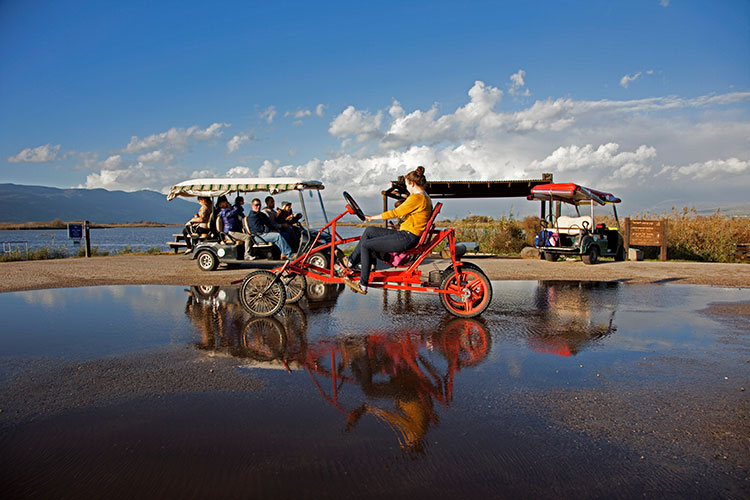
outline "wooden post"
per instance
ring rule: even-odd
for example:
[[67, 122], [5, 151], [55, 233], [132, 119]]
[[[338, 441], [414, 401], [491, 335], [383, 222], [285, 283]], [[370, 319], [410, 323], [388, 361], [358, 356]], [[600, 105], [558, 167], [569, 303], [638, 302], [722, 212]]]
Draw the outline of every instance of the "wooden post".
[[667, 226], [668, 220], [664, 219], [662, 222], [662, 242], [660, 254], [660, 261], [667, 261]]
[[629, 261], [630, 238], [630, 230], [631, 226], [630, 221], [630, 217], [626, 217], [624, 220], [624, 236], [623, 234], [624, 239], [625, 259]]
[[85, 221], [84, 222], [84, 233], [85, 253], [85, 257], [91, 257], [90, 238], [89, 221], [87, 220]]

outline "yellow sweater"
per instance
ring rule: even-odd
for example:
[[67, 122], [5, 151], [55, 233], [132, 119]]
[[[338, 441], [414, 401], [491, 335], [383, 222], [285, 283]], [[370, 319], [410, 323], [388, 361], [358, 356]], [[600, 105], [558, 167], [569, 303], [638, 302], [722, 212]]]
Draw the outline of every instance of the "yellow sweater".
[[433, 209], [431, 201], [428, 196], [420, 194], [412, 194], [398, 207], [392, 210], [384, 212], [381, 215], [384, 220], [388, 219], [397, 218], [402, 219], [400, 230], [411, 232], [417, 236], [421, 236], [425, 229]]

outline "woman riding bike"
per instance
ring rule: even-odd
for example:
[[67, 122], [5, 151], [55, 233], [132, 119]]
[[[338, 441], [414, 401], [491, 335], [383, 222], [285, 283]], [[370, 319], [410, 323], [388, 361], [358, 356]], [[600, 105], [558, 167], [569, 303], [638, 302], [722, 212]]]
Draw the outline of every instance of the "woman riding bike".
[[384, 212], [378, 215], [366, 216], [364, 221], [383, 220], [397, 218], [402, 221], [399, 230], [371, 226], [366, 228], [359, 242], [348, 260], [344, 260], [344, 264], [351, 269], [361, 263], [361, 271], [359, 283], [347, 277], [344, 282], [356, 292], [366, 294], [368, 286], [371, 267], [376, 252], [403, 252], [416, 246], [425, 230], [432, 212], [432, 203], [425, 190], [427, 183], [424, 173], [424, 167], [420, 166], [406, 175], [405, 182], [409, 195], [401, 205], [389, 211]]

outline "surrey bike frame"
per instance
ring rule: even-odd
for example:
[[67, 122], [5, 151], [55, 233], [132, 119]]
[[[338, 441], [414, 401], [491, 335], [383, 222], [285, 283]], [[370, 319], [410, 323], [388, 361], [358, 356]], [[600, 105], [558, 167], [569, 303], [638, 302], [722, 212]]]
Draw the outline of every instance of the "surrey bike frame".
[[[368, 286], [378, 288], [447, 294], [461, 295], [461, 291], [457, 289], [442, 290], [437, 287], [422, 279], [422, 273], [418, 268], [424, 260], [441, 242], [447, 238], [452, 267], [458, 272], [463, 263], [456, 259], [455, 242], [455, 230], [451, 228], [438, 230], [433, 227], [429, 228], [430, 234], [422, 245], [411, 250], [419, 250], [416, 259], [405, 269], [401, 270], [375, 271], [371, 272]], [[276, 273], [284, 272], [297, 273], [329, 283], [343, 283], [345, 277], [337, 275], [335, 255], [338, 245], [351, 243], [358, 241], [362, 237], [340, 238], [336, 230], [337, 222], [344, 216], [348, 214], [355, 215], [355, 211], [347, 203], [347, 209], [328, 223], [319, 233], [308, 251], [282, 266], [272, 271]], [[328, 269], [315, 266], [306, 261], [310, 255], [323, 251], [330, 251]], [[316, 246], [320, 233], [330, 227], [331, 231], [332, 241], [324, 245]], [[353, 279], [359, 279], [360, 272], [354, 272], [348, 275]]]

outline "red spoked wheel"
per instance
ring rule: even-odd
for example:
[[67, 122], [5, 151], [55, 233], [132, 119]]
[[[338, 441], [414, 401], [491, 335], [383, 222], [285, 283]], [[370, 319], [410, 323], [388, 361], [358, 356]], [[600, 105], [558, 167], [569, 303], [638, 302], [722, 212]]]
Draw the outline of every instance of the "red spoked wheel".
[[459, 317], [473, 317], [482, 313], [490, 304], [492, 297], [492, 287], [489, 279], [478, 267], [463, 265], [458, 273], [452, 267], [447, 270], [441, 284], [441, 289], [449, 293], [440, 293], [442, 306], [450, 313]]

